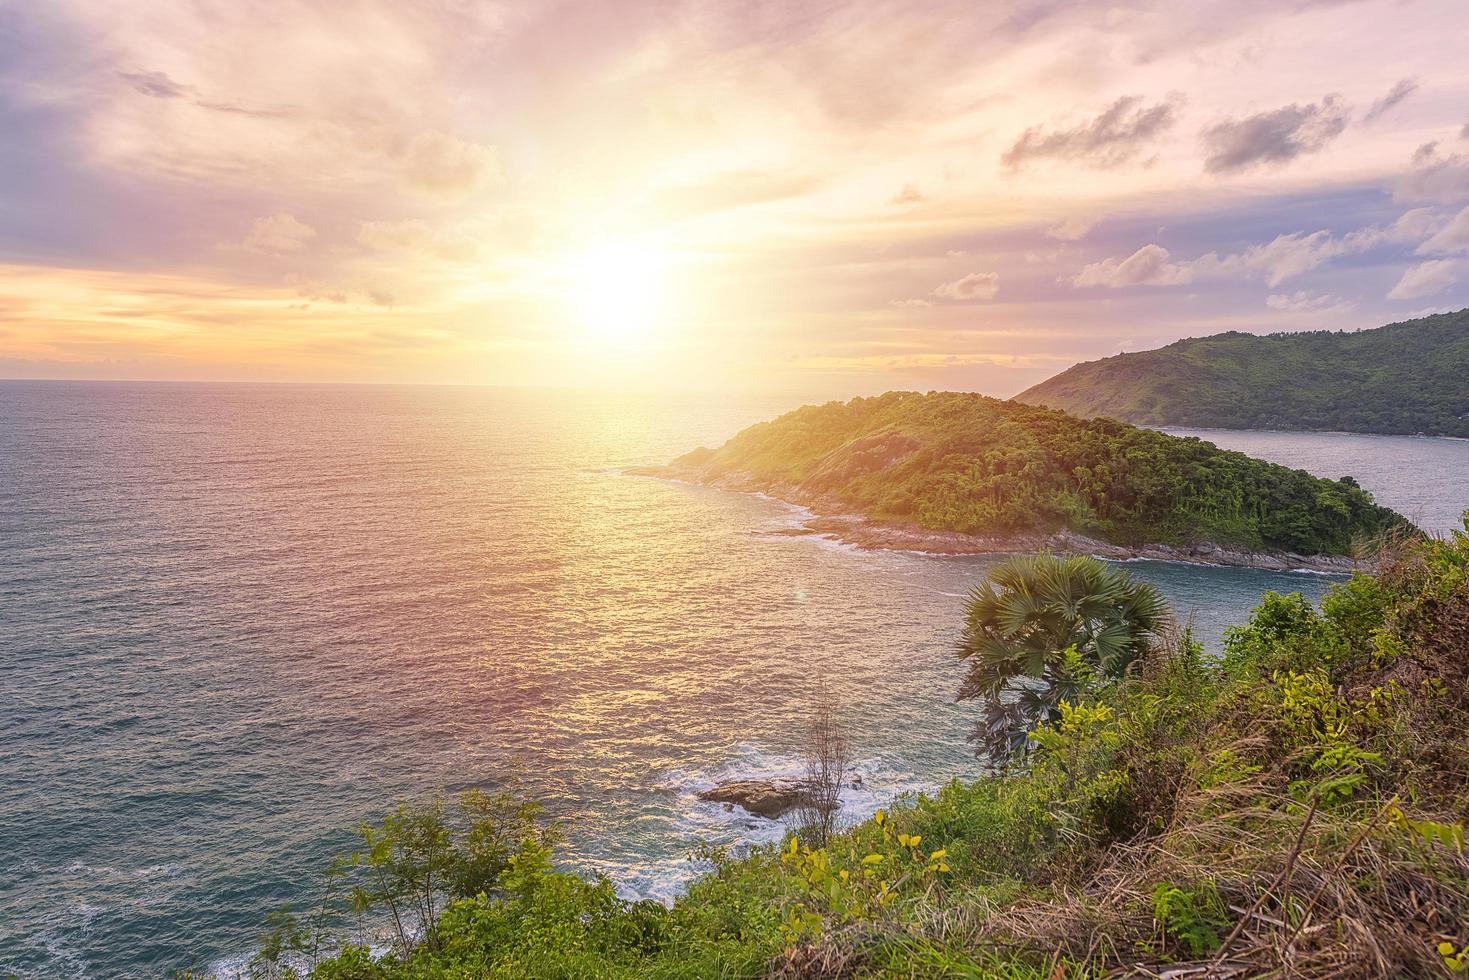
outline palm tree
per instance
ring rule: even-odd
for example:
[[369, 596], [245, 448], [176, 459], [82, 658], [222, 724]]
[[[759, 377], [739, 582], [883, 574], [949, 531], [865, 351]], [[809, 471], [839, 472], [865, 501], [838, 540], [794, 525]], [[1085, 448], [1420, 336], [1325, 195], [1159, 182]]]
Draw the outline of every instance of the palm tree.
[[965, 627], [958, 652], [969, 668], [957, 698], [981, 700], [985, 712], [970, 738], [979, 744], [978, 754], [1001, 762], [1026, 751], [1030, 733], [1040, 722], [1056, 720], [1062, 700], [1074, 703], [1100, 679], [1122, 678], [1143, 657], [1169, 619], [1166, 602], [1154, 586], [1134, 581], [1125, 571], [1091, 558], [1027, 556], [1010, 559], [993, 569], [987, 581], [974, 589], [968, 600]]

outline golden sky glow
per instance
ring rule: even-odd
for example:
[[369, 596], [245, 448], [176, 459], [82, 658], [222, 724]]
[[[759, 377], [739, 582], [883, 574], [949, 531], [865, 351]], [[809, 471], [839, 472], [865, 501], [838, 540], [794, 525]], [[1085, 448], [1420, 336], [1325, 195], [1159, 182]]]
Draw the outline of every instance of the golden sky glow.
[[966, 387], [1007, 395], [1076, 361], [1211, 331], [1358, 328], [1469, 302], [1469, 85], [1460, 50], [1469, 22], [1463, 0], [1117, 2], [747, 4], [648, 0], [613, 4], [388, 0], [116, 3], [60, 0], [9, 8], [0, 38], [0, 376], [764, 386], [835, 395], [893, 387]]

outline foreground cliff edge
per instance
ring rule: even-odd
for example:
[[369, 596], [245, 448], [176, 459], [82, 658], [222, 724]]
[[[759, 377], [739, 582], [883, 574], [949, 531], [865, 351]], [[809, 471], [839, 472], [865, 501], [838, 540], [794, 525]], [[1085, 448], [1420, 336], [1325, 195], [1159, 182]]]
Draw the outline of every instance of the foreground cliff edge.
[[1415, 532], [1406, 518], [1378, 504], [1349, 477], [1331, 481], [1220, 448], [1196, 438], [1172, 436], [1109, 419], [1083, 419], [1055, 410], [968, 393], [891, 392], [878, 397], [808, 406], [745, 429], [717, 450], [697, 449], [666, 466], [628, 471], [736, 491], [761, 492], [810, 509], [814, 516], [793, 533], [826, 534], [864, 548], [967, 554], [1046, 551], [1121, 559], [1144, 558], [1280, 569], [1351, 571], [1382, 537]]

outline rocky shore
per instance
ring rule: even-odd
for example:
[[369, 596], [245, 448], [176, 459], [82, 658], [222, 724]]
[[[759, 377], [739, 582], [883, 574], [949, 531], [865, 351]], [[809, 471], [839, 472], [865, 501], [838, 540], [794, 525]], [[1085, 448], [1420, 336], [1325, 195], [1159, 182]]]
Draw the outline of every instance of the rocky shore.
[[1349, 556], [1305, 555], [1274, 551], [1253, 551], [1206, 542], [1182, 546], [1159, 544], [1126, 547], [1069, 530], [1045, 534], [984, 535], [931, 529], [912, 524], [874, 520], [856, 513], [832, 496], [812, 493], [795, 484], [764, 481], [747, 472], [726, 472], [712, 477], [697, 467], [674, 465], [628, 469], [627, 474], [679, 480], [734, 492], [760, 493], [809, 510], [812, 516], [799, 527], [768, 533], [795, 536], [822, 536], [864, 549], [908, 551], [939, 555], [971, 555], [1037, 553], [1087, 555], [1114, 560], [1158, 560], [1281, 571], [1301, 570], [1345, 574], [1363, 567]]

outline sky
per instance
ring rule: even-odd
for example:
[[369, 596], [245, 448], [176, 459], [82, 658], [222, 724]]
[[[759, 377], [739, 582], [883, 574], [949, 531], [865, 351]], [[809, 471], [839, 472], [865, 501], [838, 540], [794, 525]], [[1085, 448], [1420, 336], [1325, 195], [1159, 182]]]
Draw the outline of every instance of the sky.
[[1359, 329], [1469, 305], [1469, 5], [1462, 0], [992, 0], [623, 0], [145, 0], [0, 0], [0, 377], [638, 386], [840, 394], [951, 387], [1008, 396], [1077, 362], [1213, 332]]

